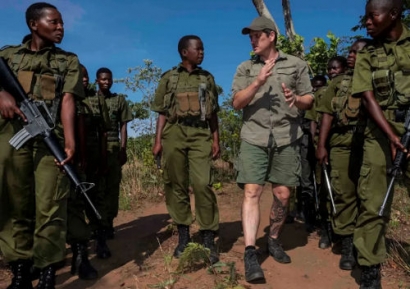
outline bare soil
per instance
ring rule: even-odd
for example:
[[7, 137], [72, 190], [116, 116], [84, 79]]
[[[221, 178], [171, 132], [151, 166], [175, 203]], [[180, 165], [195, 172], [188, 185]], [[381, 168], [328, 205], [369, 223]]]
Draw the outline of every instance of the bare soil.
[[[122, 211], [116, 221], [116, 239], [108, 241], [113, 255], [109, 260], [98, 260], [93, 253], [93, 243], [90, 244], [90, 260], [99, 273], [99, 279], [92, 281], [84, 281], [70, 274], [71, 250], [67, 250], [66, 266], [58, 271], [57, 288], [67, 289], [92, 288], [96, 289], [117, 288], [131, 289], [154, 288], [198, 289], [203, 288], [215, 288], [222, 283], [227, 274], [209, 274], [206, 266], [197, 266], [190, 272], [179, 276], [171, 273], [176, 270], [179, 261], [174, 258], [168, 266], [167, 263], [178, 241], [178, 237], [172, 229], [171, 222], [164, 202], [153, 204], [146, 204], [144, 208], [131, 211]], [[303, 223], [286, 224], [280, 239], [285, 249], [292, 259], [292, 264], [279, 264], [266, 254], [266, 234], [268, 226], [268, 218], [272, 197], [267, 186], [261, 200], [261, 223], [258, 234], [257, 247], [259, 248], [261, 265], [265, 273], [266, 283], [260, 284], [249, 284], [243, 279], [244, 269], [243, 258], [244, 246], [240, 215], [242, 192], [233, 184], [227, 184], [217, 191], [220, 210], [220, 230], [217, 242], [222, 262], [235, 262], [241, 288], [288, 289], [298, 288], [309, 289], [325, 288], [342, 289], [359, 288], [360, 269], [349, 271], [343, 271], [338, 268], [340, 256], [329, 249], [323, 250], [318, 248], [318, 237], [316, 232], [308, 234]], [[383, 266], [383, 288], [410, 288], [410, 279], [396, 265], [388, 263]], [[10, 281], [10, 274], [0, 260], [0, 288], [6, 288]], [[193, 223], [192, 230], [194, 241], [200, 242], [197, 225]], [[173, 287], [164, 285], [167, 280], [177, 280]]]

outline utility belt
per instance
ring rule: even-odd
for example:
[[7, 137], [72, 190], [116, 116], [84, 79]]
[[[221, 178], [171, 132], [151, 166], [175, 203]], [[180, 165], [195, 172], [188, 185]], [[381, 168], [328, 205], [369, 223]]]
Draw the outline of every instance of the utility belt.
[[332, 128], [331, 132], [333, 133], [342, 134], [349, 134], [360, 133], [364, 133], [366, 126], [362, 125], [348, 125], [346, 126], [340, 126]]
[[186, 117], [184, 118], [178, 118], [176, 122], [177, 123], [184, 126], [207, 129], [208, 127], [208, 122], [206, 121], [201, 121], [199, 117]]

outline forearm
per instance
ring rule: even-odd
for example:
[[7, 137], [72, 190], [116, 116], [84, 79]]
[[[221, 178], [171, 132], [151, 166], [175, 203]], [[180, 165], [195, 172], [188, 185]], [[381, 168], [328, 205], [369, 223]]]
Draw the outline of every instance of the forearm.
[[387, 137], [391, 138], [395, 135], [391, 127], [387, 121], [380, 107], [375, 99], [372, 91], [367, 91], [363, 93], [362, 101], [365, 108], [369, 113], [369, 114], [378, 127], [385, 133]]
[[75, 117], [76, 113], [75, 104], [75, 100], [73, 95], [69, 93], [65, 93], [62, 98], [61, 105], [61, 115], [60, 115], [64, 133], [65, 147], [68, 147], [74, 150], [75, 146]]
[[326, 145], [326, 142], [328, 138], [330, 130], [332, 125], [333, 119], [333, 115], [327, 113], [323, 113], [323, 116], [320, 128], [319, 134], [318, 147], [322, 147], [323, 149]]
[[305, 94], [307, 95], [300, 96], [296, 96], [295, 106], [299, 109], [302, 110], [308, 110], [312, 108], [314, 100], [313, 96], [309, 94]]
[[125, 122], [121, 122], [120, 125], [120, 129], [121, 145], [121, 149], [125, 150], [127, 145], [127, 140], [128, 136], [127, 131], [127, 123]]
[[212, 135], [213, 141], [219, 143], [219, 127], [217, 113], [213, 113], [211, 116], [210, 120], [208, 121], [209, 123], [210, 128]]
[[156, 131], [155, 142], [160, 143], [161, 141], [163, 129], [167, 121], [166, 118], [165, 114], [161, 114], [161, 113], [158, 115], [156, 127]]
[[255, 95], [262, 85], [260, 81], [256, 80], [254, 80], [248, 87], [244, 89], [237, 92], [233, 97], [233, 106], [235, 110], [239, 110], [243, 108], [249, 104], [251, 102]]
[[310, 133], [313, 141], [314, 137], [315, 139], [317, 128], [317, 123], [314, 121], [310, 121]]

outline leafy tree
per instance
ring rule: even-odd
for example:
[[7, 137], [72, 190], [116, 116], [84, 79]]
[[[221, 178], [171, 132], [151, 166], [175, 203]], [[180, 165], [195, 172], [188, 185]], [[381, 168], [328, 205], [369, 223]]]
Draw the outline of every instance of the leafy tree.
[[325, 39], [318, 37], [313, 38], [313, 44], [310, 46], [309, 51], [306, 55], [305, 58], [314, 75], [319, 74], [325, 75], [327, 71], [327, 63], [330, 58], [338, 55], [339, 50], [340, 38], [336, 37], [333, 33], [329, 32], [326, 37], [329, 39], [329, 43], [326, 42]]
[[224, 98], [220, 108], [218, 115], [219, 118], [220, 134], [221, 158], [225, 161], [229, 162], [233, 162], [233, 160], [237, 155], [239, 150], [240, 142], [240, 132], [242, 124], [242, 111], [237, 111], [233, 109], [231, 101], [231, 96], [229, 95], [228, 97]]
[[132, 107], [134, 116], [141, 120], [148, 119], [148, 123], [141, 125], [143, 122], [133, 126], [133, 128], [152, 135], [155, 131], [155, 113], [151, 111], [151, 104], [154, 98], [155, 90], [158, 85], [162, 73], [162, 69], [154, 65], [153, 61], [149, 59], [143, 59], [144, 65], [128, 69], [128, 73], [133, 75], [120, 79], [115, 82], [124, 83], [127, 90], [131, 90], [133, 92], [138, 92], [142, 94], [142, 100], [133, 104]]

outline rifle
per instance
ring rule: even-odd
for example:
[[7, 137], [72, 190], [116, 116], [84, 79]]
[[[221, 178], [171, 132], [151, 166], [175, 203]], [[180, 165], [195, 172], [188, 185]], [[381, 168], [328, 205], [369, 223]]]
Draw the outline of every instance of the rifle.
[[[21, 148], [28, 140], [37, 136], [41, 136], [44, 142], [60, 164], [66, 157], [65, 153], [53, 131], [54, 127], [54, 121], [46, 104], [42, 101], [36, 101], [29, 98], [11, 70], [7, 64], [4, 58], [0, 57], [0, 85], [3, 89], [11, 94], [19, 105], [20, 109], [27, 118], [27, 124], [15, 135], [10, 139], [9, 143], [17, 150]], [[95, 184], [86, 182], [81, 182], [72, 165], [67, 163], [63, 167], [68, 176], [75, 186], [76, 190], [80, 190], [95, 213], [98, 219], [101, 219], [101, 216], [89, 198], [86, 192], [96, 185]]]
[[206, 85], [205, 83], [201, 83], [199, 86], [199, 90], [198, 93], [199, 97], [201, 114], [200, 115], [200, 119], [201, 121], [205, 121], [206, 119], [206, 95], [205, 97], [206, 91]]
[[326, 185], [328, 190], [331, 203], [334, 215], [335, 214], [337, 213], [334, 201], [332, 194], [330, 180], [328, 175], [327, 168], [326, 164], [323, 161], [322, 166], [322, 168], [325, 179]]
[[[393, 188], [396, 177], [402, 174], [403, 167], [406, 163], [407, 157], [407, 153], [398, 150], [394, 159], [392, 168], [388, 169], [388, 174], [391, 175], [391, 180], [388, 186], [386, 194], [378, 214], [380, 217], [383, 216], [384, 210], [387, 202], [390, 196], [390, 194]], [[401, 142], [406, 149], [409, 149], [410, 141], [410, 110], [408, 110], [406, 114], [405, 122], [404, 127], [405, 125], [405, 132], [401, 139]]]
[[155, 158], [157, 169], [161, 169], [161, 154], [159, 154], [161, 153], [157, 154]]
[[315, 202], [315, 207], [317, 211], [319, 208], [318, 190], [317, 185], [316, 178], [315, 167], [313, 167], [312, 171], [312, 175], [314, 188]]

